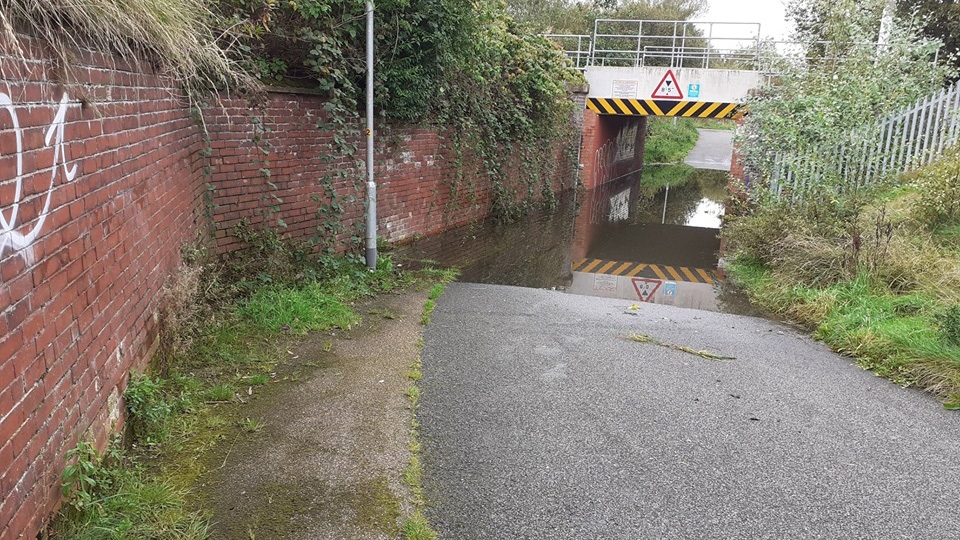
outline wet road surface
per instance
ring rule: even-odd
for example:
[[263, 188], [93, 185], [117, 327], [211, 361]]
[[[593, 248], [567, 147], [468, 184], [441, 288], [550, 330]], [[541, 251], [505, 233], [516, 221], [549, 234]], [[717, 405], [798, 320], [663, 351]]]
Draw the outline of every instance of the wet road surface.
[[695, 168], [725, 171], [730, 171], [733, 146], [733, 130], [698, 129], [699, 137], [697, 144], [685, 159], [684, 163]]
[[[443, 538], [462, 540], [532, 539], [784, 539], [827, 538], [832, 539], [959, 538], [960, 522], [955, 503], [960, 497], [960, 418], [918, 391], [906, 390], [861, 369], [812, 340], [778, 324], [760, 319], [642, 303], [634, 310], [626, 300], [572, 295], [548, 290], [456, 283], [441, 297], [425, 334], [421, 410], [428, 516]], [[671, 348], [624, 339], [631, 334], [645, 334], [661, 342], [733, 356], [735, 360], [713, 361]]]

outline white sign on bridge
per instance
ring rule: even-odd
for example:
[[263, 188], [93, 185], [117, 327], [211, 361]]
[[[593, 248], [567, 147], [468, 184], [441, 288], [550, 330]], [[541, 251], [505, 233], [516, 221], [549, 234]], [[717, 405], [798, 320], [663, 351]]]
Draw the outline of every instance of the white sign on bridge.
[[[664, 77], [664, 67], [613, 67], [591, 66], [586, 69], [585, 75], [590, 85], [589, 97], [600, 98], [627, 97], [633, 85], [622, 84], [617, 95], [613, 95], [614, 81], [637, 81], [639, 85], [638, 99], [668, 99], [678, 101], [686, 99], [709, 102], [740, 103], [747, 97], [751, 89], [762, 87], [762, 76], [759, 72], [715, 69], [676, 68], [672, 70], [677, 82], [683, 82], [685, 86], [678, 86], [674, 95], [668, 98], [648, 97], [650, 92], [659, 90], [660, 82]], [[698, 96], [686, 95], [682, 98], [676, 97], [680, 94], [687, 94], [691, 82], [699, 85]]]
[[635, 80], [614, 80], [612, 86], [612, 97], [617, 98], [625, 98], [632, 99], [637, 97], [639, 81]]

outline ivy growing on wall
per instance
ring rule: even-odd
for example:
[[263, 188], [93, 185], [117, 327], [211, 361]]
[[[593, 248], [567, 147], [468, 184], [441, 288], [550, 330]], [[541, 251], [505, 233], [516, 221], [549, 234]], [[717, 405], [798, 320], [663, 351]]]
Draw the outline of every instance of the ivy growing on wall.
[[[556, 165], [549, 150], [556, 141], [569, 137], [572, 106], [566, 95], [566, 83], [583, 81], [555, 46], [518, 25], [507, 15], [504, 3], [498, 0], [380, 0], [376, 2], [376, 108], [381, 119], [394, 124], [434, 124], [446, 138], [447, 152], [453, 163], [450, 185], [454, 200], [467, 205], [475, 201], [471, 173], [488, 177], [494, 185], [494, 210], [501, 217], [513, 217], [526, 207], [518, 202], [532, 193], [552, 198], [548, 177]], [[314, 88], [325, 92], [327, 116], [318, 128], [333, 133], [328, 159], [343, 165], [321, 181], [323, 191], [317, 196], [320, 237], [342, 233], [340, 220], [349, 196], [337, 192], [336, 185], [353, 185], [355, 196], [361, 192], [362, 162], [358, 155], [360, 115], [365, 73], [365, 27], [363, 0], [222, 0], [216, 5], [231, 27], [243, 29], [242, 62], [265, 83]], [[520, 187], [502, 182], [508, 162], [523, 172], [525, 185]]]

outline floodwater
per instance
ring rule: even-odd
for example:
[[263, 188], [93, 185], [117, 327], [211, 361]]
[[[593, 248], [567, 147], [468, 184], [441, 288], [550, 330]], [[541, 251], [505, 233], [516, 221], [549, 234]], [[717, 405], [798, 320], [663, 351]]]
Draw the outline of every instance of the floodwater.
[[720, 245], [719, 234], [726, 193], [727, 172], [689, 169], [679, 175], [681, 184], [656, 189], [648, 185], [661, 185], [665, 176], [674, 179], [670, 172], [648, 167], [644, 179], [635, 174], [610, 182], [590, 192], [568, 192], [561, 197], [555, 211], [541, 211], [513, 223], [487, 222], [466, 226], [398, 248], [398, 254], [405, 260], [433, 260], [441, 265], [461, 268], [460, 281], [556, 289], [575, 294], [622, 298], [634, 302], [652, 302], [706, 310], [761, 316], [726, 280], [718, 265]]

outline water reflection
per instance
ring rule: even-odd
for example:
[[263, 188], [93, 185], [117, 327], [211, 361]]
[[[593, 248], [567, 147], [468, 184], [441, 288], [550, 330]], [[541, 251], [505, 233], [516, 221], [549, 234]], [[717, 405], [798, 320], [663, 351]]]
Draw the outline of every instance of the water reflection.
[[682, 166], [667, 167], [648, 167], [637, 186], [638, 194], [638, 213], [635, 220], [641, 222], [669, 224], [720, 229], [726, 194], [727, 173], [721, 171], [703, 170]]
[[460, 281], [543, 288], [566, 287], [571, 282], [571, 245], [573, 241], [573, 217], [576, 212], [576, 192], [569, 191], [559, 196], [555, 210], [538, 210], [524, 219], [510, 223], [499, 223], [492, 219], [479, 223], [472, 223], [399, 247], [395, 251], [399, 258], [414, 264], [420, 261], [434, 261], [444, 266], [460, 268]]
[[562, 289], [572, 293], [612, 297], [752, 315], [760, 314], [724, 281], [717, 269], [718, 235], [724, 208], [726, 174], [721, 171], [704, 171], [688, 168], [666, 172], [650, 167], [642, 179], [637, 173], [611, 181], [589, 192], [564, 194], [554, 212], [542, 211], [516, 223], [502, 224], [491, 221], [469, 225], [397, 249], [406, 260], [428, 259], [461, 269], [460, 281]]

